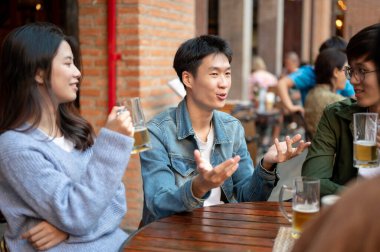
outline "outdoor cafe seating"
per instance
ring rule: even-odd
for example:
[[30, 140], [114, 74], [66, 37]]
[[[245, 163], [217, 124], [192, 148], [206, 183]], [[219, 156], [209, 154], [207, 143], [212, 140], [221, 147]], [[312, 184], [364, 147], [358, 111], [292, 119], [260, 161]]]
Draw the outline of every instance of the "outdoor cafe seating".
[[275, 107], [269, 110], [264, 110], [260, 111], [255, 105], [250, 102], [237, 100], [232, 100], [227, 102], [222, 111], [230, 114], [240, 120], [245, 131], [245, 137], [248, 150], [255, 165], [258, 158], [266, 152], [269, 147], [273, 144], [273, 139], [279, 136], [281, 128], [281, 121], [282, 117], [281, 110]]

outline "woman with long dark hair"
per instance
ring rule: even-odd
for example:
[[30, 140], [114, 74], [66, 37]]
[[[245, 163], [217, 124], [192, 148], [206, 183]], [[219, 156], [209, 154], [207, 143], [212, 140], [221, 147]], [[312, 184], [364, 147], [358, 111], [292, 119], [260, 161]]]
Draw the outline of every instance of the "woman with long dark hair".
[[[17, 28], [6, 37], [1, 50], [0, 62], [0, 209], [7, 222], [4, 239], [10, 251], [32, 251], [46, 249], [55, 246], [51, 251], [117, 251], [127, 236], [118, 226], [126, 211], [126, 200], [122, 177], [128, 163], [133, 144], [133, 125], [128, 111], [117, 113], [124, 108], [115, 106], [108, 117], [105, 127], [101, 129], [95, 141], [93, 128], [79, 113], [74, 104], [80, 86], [79, 55], [76, 45], [55, 25], [44, 23], [36, 23]], [[53, 230], [52, 235], [63, 237], [55, 240], [44, 229]]]

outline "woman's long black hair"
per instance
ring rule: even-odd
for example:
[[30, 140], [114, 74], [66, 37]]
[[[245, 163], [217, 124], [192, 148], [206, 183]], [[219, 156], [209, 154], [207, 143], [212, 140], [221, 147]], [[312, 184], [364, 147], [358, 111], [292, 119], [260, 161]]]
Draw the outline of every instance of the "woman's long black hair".
[[[71, 47], [74, 57], [74, 63], [80, 70], [80, 55], [78, 46], [75, 41], [64, 35], [61, 29], [54, 25], [49, 23], [33, 23], [17, 28], [7, 35], [3, 43], [0, 56], [0, 135], [8, 130], [15, 130], [32, 118], [31, 126], [24, 130], [28, 130], [34, 128], [40, 123], [42, 115], [43, 100], [38, 89], [38, 84], [35, 79], [36, 73], [41, 70], [44, 72], [44, 85], [49, 95], [52, 102], [55, 103], [55, 99], [51, 91], [51, 76], [52, 62], [62, 41], [67, 41]], [[84, 150], [91, 146], [94, 142], [94, 132], [93, 128], [80, 114], [73, 101], [68, 103], [59, 104], [56, 113], [56, 124], [63, 134], [65, 138], [71, 140], [74, 144], [76, 149]]]

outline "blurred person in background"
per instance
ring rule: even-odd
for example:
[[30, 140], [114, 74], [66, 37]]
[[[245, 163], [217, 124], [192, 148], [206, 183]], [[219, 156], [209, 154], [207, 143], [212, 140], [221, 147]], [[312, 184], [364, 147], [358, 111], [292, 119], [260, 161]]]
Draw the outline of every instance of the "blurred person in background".
[[252, 68], [251, 73], [249, 79], [249, 97], [252, 102], [257, 105], [259, 101], [257, 100], [259, 95], [260, 89], [268, 90], [268, 88], [276, 86], [278, 81], [275, 75], [274, 75], [268, 71], [267, 70], [266, 65], [263, 59], [259, 56], [254, 56], [252, 62]]
[[344, 68], [346, 66], [347, 62], [346, 54], [343, 52], [334, 48], [330, 48], [322, 51], [318, 56], [315, 63], [316, 86], [309, 91], [305, 103], [305, 121], [306, 131], [312, 139], [314, 137], [319, 121], [326, 106], [333, 103], [344, 99], [344, 97], [336, 93], [337, 90], [345, 89], [346, 79]]
[[287, 52], [284, 57], [284, 67], [280, 77], [282, 77], [290, 74], [297, 71], [300, 66], [300, 60], [296, 52], [290, 51], [291, 52]]
[[[254, 106], [259, 113], [273, 110], [274, 106], [276, 102], [276, 96], [275, 89], [278, 80], [276, 76], [268, 71], [265, 63], [261, 56], [254, 56], [252, 62], [252, 70], [249, 79], [249, 90], [250, 99]], [[282, 115], [276, 118], [276, 124], [272, 127], [268, 127], [267, 120], [262, 121], [261, 119], [256, 120], [256, 127], [257, 133], [261, 136], [259, 143], [263, 147], [264, 147], [263, 151], [273, 143], [275, 139], [280, 137], [281, 128], [280, 126], [283, 121]]]
[[[296, 87], [301, 93], [301, 98], [302, 104], [304, 104], [308, 91], [316, 85], [316, 79], [314, 69], [311, 65], [304, 65], [294, 72], [287, 76], [281, 78], [278, 82], [277, 88], [278, 90], [278, 94], [284, 106], [288, 111], [292, 113], [299, 112], [304, 113], [304, 109], [302, 105], [294, 105], [290, 97], [289, 91], [292, 87]], [[320, 46], [319, 51], [320, 52], [328, 48], [335, 48], [344, 51], [346, 48], [346, 42], [341, 38], [337, 36], [334, 36], [327, 40]], [[355, 93], [352, 86], [347, 80], [344, 90], [338, 90], [338, 93], [346, 97], [354, 97]]]
[[[295, 52], [291, 51], [287, 53], [286, 53], [284, 57], [284, 67], [282, 72], [280, 76], [280, 79], [290, 74], [295, 72], [299, 69], [300, 65], [300, 60], [298, 54]], [[293, 86], [292, 88], [289, 88], [289, 94], [293, 104], [301, 104], [301, 95], [300, 91]], [[286, 109], [286, 114], [288, 114], [288, 112]]]

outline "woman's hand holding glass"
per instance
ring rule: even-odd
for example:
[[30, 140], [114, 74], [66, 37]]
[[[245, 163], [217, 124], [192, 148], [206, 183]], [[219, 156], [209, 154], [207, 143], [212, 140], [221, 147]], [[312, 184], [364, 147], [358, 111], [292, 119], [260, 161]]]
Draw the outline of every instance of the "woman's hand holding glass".
[[114, 106], [112, 110], [108, 117], [105, 127], [106, 128], [117, 132], [128, 136], [133, 137], [134, 133], [134, 127], [132, 122], [132, 118], [130, 112], [123, 106]]

